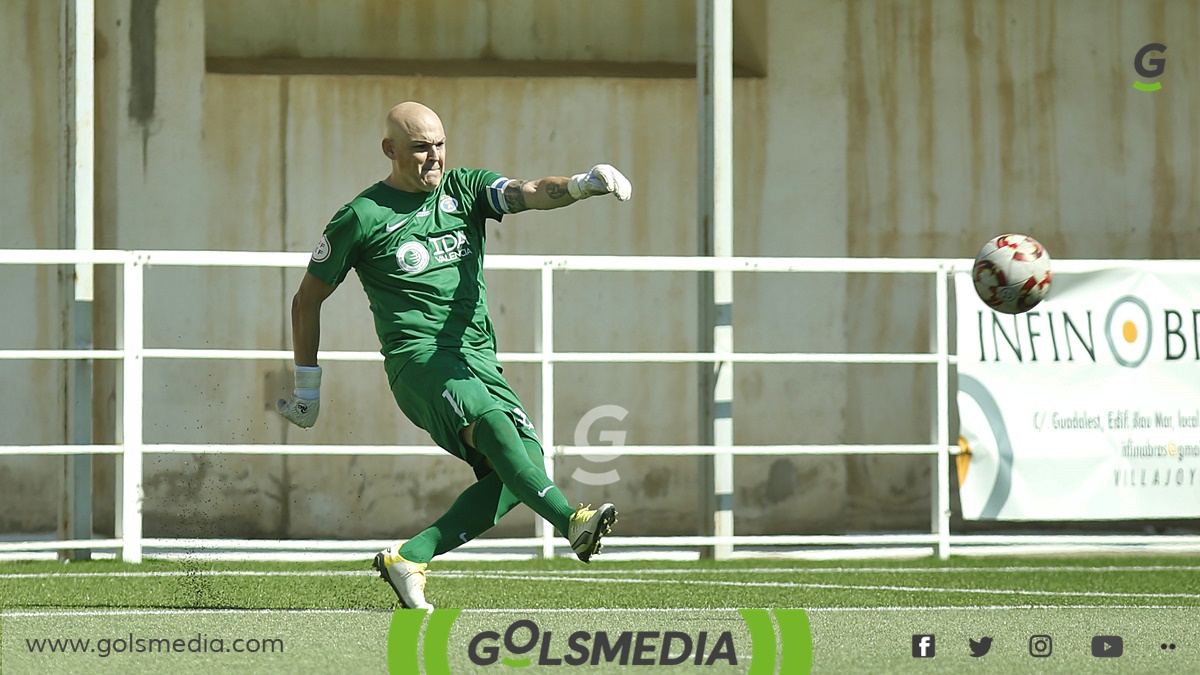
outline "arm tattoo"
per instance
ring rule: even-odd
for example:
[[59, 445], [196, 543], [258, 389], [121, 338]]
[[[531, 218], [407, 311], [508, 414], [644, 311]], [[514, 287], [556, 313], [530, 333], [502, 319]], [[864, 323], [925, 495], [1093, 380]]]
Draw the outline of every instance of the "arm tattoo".
[[527, 210], [523, 189], [526, 181], [518, 180], [511, 180], [505, 185], [503, 193], [506, 204], [506, 208], [509, 213], [516, 213]]
[[561, 199], [568, 195], [568, 191], [565, 183], [561, 184], [555, 181], [551, 181], [547, 183], [547, 195], [553, 200]]

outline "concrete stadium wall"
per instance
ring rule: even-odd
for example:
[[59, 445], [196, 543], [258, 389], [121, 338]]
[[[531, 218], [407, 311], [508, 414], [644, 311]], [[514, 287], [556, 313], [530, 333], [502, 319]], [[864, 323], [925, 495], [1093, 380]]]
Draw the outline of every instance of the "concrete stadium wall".
[[[6, 168], [0, 187], [0, 248], [59, 248], [67, 244], [62, 220], [64, 159], [59, 67], [59, 13], [57, 4], [28, 0], [0, 3], [0, 91], [4, 91], [0, 112], [0, 159]], [[67, 442], [66, 367], [62, 362], [0, 360], [0, 436], [5, 444], [57, 444]], [[0, 266], [0, 316], [6, 317], [0, 336], [0, 348], [51, 348], [65, 346], [64, 278], [70, 268]], [[0, 457], [0, 531], [54, 530], [57, 522], [57, 491], [46, 488], [57, 484], [63, 460], [45, 457]]]
[[[558, 212], [520, 214], [489, 230], [489, 253], [691, 254], [697, 251], [694, 50], [695, 10], [692, 0], [568, 5], [547, 0], [442, 2], [423, 15], [415, 2], [269, 2], [116, 0], [99, 4], [97, 22], [99, 247], [309, 251], [334, 210], [388, 169], [378, 149], [383, 114], [393, 103], [414, 97], [434, 107], [446, 122], [451, 165], [487, 167], [523, 179], [579, 171], [601, 161], [619, 166], [635, 183], [634, 201], [593, 200]], [[1133, 91], [1132, 55], [1148, 41], [1184, 46], [1200, 32], [1200, 9], [1190, 2], [864, 3], [764, 0], [737, 5], [735, 102], [735, 251], [740, 255], [970, 257], [981, 242], [1001, 231], [1030, 231], [1057, 257], [1176, 258], [1200, 253], [1200, 117], [1200, 72], [1169, 48], [1163, 92]], [[453, 459], [195, 456], [148, 457], [144, 473], [148, 535], [406, 537], [440, 513], [471, 477]], [[147, 364], [146, 441], [261, 443], [428, 443], [394, 407], [379, 364], [328, 363], [321, 422], [310, 432], [286, 426], [269, 405], [287, 386], [287, 363], [203, 361]], [[739, 366], [736, 372], [735, 436], [738, 443], [925, 442], [929, 437], [934, 372], [919, 366]], [[746, 275], [736, 278], [735, 344], [745, 351], [916, 351], [929, 347], [932, 289], [928, 281], [887, 277]], [[928, 524], [930, 460], [895, 457], [740, 458], [736, 464], [738, 532], [834, 532], [924, 528]], [[58, 247], [57, 173], [57, 53], [58, 7], [31, 1], [0, 4], [0, 43], [13, 53], [0, 79], [31, 92], [29, 107], [5, 103], [0, 153], [24, 152], [35, 159], [0, 191], [12, 246]], [[289, 301], [300, 271], [160, 268], [147, 271], [147, 346], [290, 348]], [[557, 349], [688, 351], [696, 347], [696, 295], [692, 275], [568, 273], [557, 277]], [[631, 444], [690, 443], [697, 439], [695, 366], [558, 366], [554, 442], [574, 443], [577, 425], [597, 406], [621, 406], [628, 416], [596, 422], [588, 439], [616, 430]], [[620, 458], [605, 464], [566, 460], [557, 473], [564, 492], [574, 500], [620, 502], [623, 534], [696, 532], [697, 459]], [[60, 443], [66, 401], [62, 366], [0, 364], [35, 386], [13, 437]], [[537, 275], [503, 271], [488, 278], [502, 351], [532, 351]], [[5, 332], [4, 345], [60, 346], [57, 278], [0, 268], [36, 295], [5, 295], [5, 309], [33, 317], [28, 334]], [[353, 275], [326, 305], [322, 349], [378, 349], [363, 294]], [[0, 459], [0, 505], [18, 501], [9, 484], [56, 485], [59, 459]], [[0, 532], [53, 529], [52, 489], [0, 512]], [[114, 440], [116, 367], [101, 364], [96, 372], [96, 438]], [[116, 285], [112, 274], [101, 276], [95, 328], [99, 347], [114, 341]], [[537, 420], [537, 367], [514, 363], [505, 372]], [[111, 460], [97, 464], [97, 523], [111, 523]], [[618, 470], [619, 482], [597, 488], [570, 477], [576, 471]], [[495, 532], [505, 536], [529, 532], [532, 514], [519, 508]]]

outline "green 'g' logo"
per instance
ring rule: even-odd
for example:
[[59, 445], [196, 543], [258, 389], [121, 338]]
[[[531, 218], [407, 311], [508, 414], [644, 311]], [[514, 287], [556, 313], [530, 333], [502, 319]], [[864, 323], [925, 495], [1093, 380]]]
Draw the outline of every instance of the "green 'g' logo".
[[[1134, 67], [1137, 74], [1146, 79], [1153, 79], [1163, 74], [1165, 67], [1165, 58], [1146, 58], [1152, 53], [1164, 54], [1167, 48], [1163, 43], [1152, 43], [1144, 46], [1137, 53], [1134, 60]], [[1157, 91], [1162, 88], [1161, 82], [1154, 82], [1148, 83], [1135, 80], [1133, 87], [1140, 91], [1148, 92]]]

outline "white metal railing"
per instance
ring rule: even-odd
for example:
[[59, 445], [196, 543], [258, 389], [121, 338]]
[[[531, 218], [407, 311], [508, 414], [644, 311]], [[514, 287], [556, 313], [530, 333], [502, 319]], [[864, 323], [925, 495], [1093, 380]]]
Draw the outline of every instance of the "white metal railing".
[[[541, 271], [541, 332], [538, 352], [500, 354], [501, 361], [541, 363], [541, 431], [544, 438], [553, 440], [554, 366], [558, 363], [633, 362], [834, 363], [859, 364], [936, 364], [933, 442], [926, 444], [716, 446], [621, 446], [621, 455], [694, 456], [716, 455], [905, 454], [932, 456], [931, 529], [926, 534], [614, 537], [608, 545], [635, 547], [893, 545], [929, 546], [941, 559], [949, 556], [951, 545], [949, 459], [958, 449], [950, 443], [950, 368], [949, 275], [970, 267], [970, 260], [837, 258], [663, 257], [491, 255], [486, 258], [485, 269]], [[553, 272], [561, 270], [589, 271], [766, 272], [797, 272], [927, 274], [935, 276], [934, 349], [928, 353], [876, 354], [785, 353], [594, 353], [556, 352], [553, 347]], [[306, 267], [309, 254], [200, 251], [116, 251], [0, 250], [0, 265], [122, 265], [123, 271], [120, 350], [0, 350], [0, 359], [120, 359], [124, 365], [118, 445], [0, 445], [0, 455], [119, 454], [115, 537], [111, 539], [0, 543], [0, 552], [118, 547], [124, 560], [140, 562], [144, 549], [307, 550], [374, 550], [391, 542], [326, 540], [314, 541], [143, 538], [142, 524], [142, 462], [144, 454], [197, 453], [244, 454], [404, 455], [444, 456], [445, 452], [432, 446], [148, 444], [143, 441], [143, 368], [146, 359], [292, 359], [291, 350], [149, 349], [144, 346], [144, 270], [147, 266]], [[552, 555], [556, 543], [550, 527], [542, 527], [540, 536], [511, 539], [477, 539], [469, 545], [474, 548], [530, 547]], [[554, 458], [595, 453], [596, 448], [556, 444], [547, 448], [547, 470], [553, 478]], [[378, 352], [325, 352], [320, 356], [327, 361], [382, 361]], [[1057, 271], [1083, 271], [1124, 264], [1111, 261], [1056, 261]], [[1044, 537], [1008, 537], [1012, 543], [1062, 542], [1061, 535]], [[1146, 543], [1144, 538], [1103, 537], [1104, 543]], [[1146, 261], [1160, 270], [1180, 261]]]

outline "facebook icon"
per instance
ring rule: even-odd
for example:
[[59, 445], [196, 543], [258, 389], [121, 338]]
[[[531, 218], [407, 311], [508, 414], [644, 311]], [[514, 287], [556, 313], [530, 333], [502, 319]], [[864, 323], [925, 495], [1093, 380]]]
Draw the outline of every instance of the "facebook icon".
[[915, 658], [931, 658], [935, 656], [935, 636], [931, 635], [912, 635], [912, 656]]

